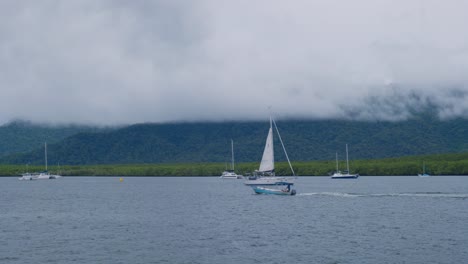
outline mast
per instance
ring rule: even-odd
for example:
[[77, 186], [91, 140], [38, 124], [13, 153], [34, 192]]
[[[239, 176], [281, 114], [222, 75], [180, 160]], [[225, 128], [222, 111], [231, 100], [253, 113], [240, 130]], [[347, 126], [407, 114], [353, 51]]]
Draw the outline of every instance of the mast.
[[233, 145], [233, 141], [231, 138], [231, 148], [232, 158], [232, 162], [231, 167], [234, 172], [234, 154]]
[[47, 172], [48, 168], [47, 164], [48, 166], [47, 161], [47, 144], [46, 141], [44, 145], [45, 147], [45, 169]]
[[346, 153], [347, 167], [347, 173], [349, 174], [350, 173], [349, 168], [348, 153], [348, 144], [346, 144]]
[[336, 171], [338, 172], [339, 169], [338, 164], [338, 155], [336, 151]]

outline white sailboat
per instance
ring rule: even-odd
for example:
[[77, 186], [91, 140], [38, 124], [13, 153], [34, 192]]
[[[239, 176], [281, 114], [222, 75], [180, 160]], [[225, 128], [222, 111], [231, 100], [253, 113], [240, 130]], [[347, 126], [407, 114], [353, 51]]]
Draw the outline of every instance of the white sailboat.
[[425, 164], [425, 162], [423, 162], [423, 173], [422, 174], [418, 174], [419, 177], [430, 177], [430, 174], [426, 173]]
[[359, 176], [359, 174], [350, 174], [349, 168], [348, 151], [348, 144], [346, 144], [346, 155], [347, 167], [347, 171], [344, 172], [346, 173], [342, 173], [338, 168], [338, 155], [336, 152], [336, 163], [337, 169], [335, 173], [330, 177], [333, 179], [357, 179]]
[[243, 176], [241, 175], [236, 174], [234, 170], [234, 154], [233, 141], [231, 138], [231, 152], [232, 156], [231, 161], [231, 169], [229, 170], [225, 170], [219, 178], [226, 179], [243, 179]]
[[17, 179], [21, 180], [34, 180], [53, 179], [57, 179], [62, 177], [61, 175], [55, 174], [50, 174], [48, 171], [47, 149], [47, 144], [46, 141], [44, 145], [45, 151], [45, 171], [44, 171], [37, 173], [30, 173], [28, 172], [24, 174], [21, 175], [23, 176]]
[[[259, 169], [255, 171], [253, 176], [249, 177], [248, 180], [243, 183], [254, 188], [254, 190], [259, 186], [263, 186], [268, 185], [272, 186], [279, 185], [285, 185], [289, 186], [294, 184], [295, 175], [288, 156], [286, 151], [278, 129], [274, 121], [270, 116], [270, 126], [261, 162]], [[274, 124], [284, 151], [288, 162], [292, 172], [292, 177], [276, 177], [275, 172], [274, 157], [273, 134], [273, 124]]]

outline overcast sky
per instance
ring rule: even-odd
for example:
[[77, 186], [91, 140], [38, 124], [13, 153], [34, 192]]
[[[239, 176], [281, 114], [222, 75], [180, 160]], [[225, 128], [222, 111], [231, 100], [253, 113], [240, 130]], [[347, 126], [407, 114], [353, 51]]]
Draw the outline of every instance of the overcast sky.
[[435, 106], [442, 117], [468, 116], [468, 4], [468, 0], [300, 0], [294, 1], [244, 0], [144, 1], [108, 0], [6, 0], [0, 3], [0, 124], [17, 118], [41, 122], [65, 123], [119, 124], [191, 120], [267, 120], [269, 105], [276, 116], [284, 117], [381, 119], [390, 120], [406, 118], [409, 111]]

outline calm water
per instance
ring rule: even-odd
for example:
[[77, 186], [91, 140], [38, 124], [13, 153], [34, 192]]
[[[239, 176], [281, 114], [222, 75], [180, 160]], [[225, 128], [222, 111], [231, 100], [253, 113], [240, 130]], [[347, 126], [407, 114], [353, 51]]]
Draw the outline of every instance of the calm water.
[[357, 180], [334, 180], [324, 177], [307, 177], [298, 179], [296, 186], [298, 196], [278, 196], [256, 195], [239, 180], [223, 180], [214, 178], [126, 178], [121, 184], [118, 177], [68, 177], [58, 180], [22, 182], [14, 178], [0, 178], [0, 263], [240, 263], [468, 263], [468, 177], [361, 177]]

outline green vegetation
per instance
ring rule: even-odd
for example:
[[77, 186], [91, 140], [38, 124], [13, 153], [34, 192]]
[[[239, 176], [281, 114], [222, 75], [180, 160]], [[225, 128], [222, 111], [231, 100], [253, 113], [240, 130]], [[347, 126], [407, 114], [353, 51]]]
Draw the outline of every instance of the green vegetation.
[[[175, 164], [224, 163], [230, 161], [230, 139], [234, 140], [236, 162], [260, 162], [269, 124], [268, 120], [264, 122], [177, 123], [167, 124], [141, 124], [107, 130], [85, 131], [71, 135], [48, 145], [49, 164], [86, 165], [109, 164]], [[418, 114], [407, 121], [393, 122], [372, 122], [341, 120], [279, 120], [277, 123], [291, 160], [300, 161], [319, 161], [334, 160], [336, 151], [342, 160], [345, 156], [345, 144], [349, 143], [349, 155], [351, 160], [377, 159], [416, 155], [447, 153], [462, 153], [468, 151], [468, 120], [463, 119], [441, 120], [430, 114]], [[0, 158], [0, 164], [31, 164], [40, 165], [44, 163], [43, 139], [35, 135], [34, 151], [12, 154]], [[16, 138], [10, 133], [9, 139], [0, 138], [0, 146], [23, 143], [23, 137]], [[378, 173], [382, 170], [388, 171], [391, 161], [373, 166], [370, 174]], [[279, 162], [286, 160], [276, 136], [275, 157]], [[369, 161], [356, 162], [354, 169], [360, 171], [369, 168]], [[326, 173], [326, 169], [320, 163], [311, 167], [321, 173]], [[407, 172], [410, 167], [421, 168], [416, 162], [408, 166]], [[403, 168], [393, 172], [400, 174]], [[20, 136], [21, 129], [16, 132]], [[428, 167], [434, 166], [428, 163]]]
[[[468, 153], [462, 153], [458, 154], [451, 154], [420, 156], [412, 156], [396, 158], [369, 160], [350, 160], [350, 168], [352, 172], [357, 173], [363, 176], [368, 175], [416, 175], [422, 172], [422, 168], [423, 160], [426, 164], [426, 171], [433, 175], [468, 175]], [[225, 163], [181, 163], [179, 164], [139, 164], [117, 165], [95, 165], [53, 166], [49, 168], [51, 172], [58, 172], [65, 176], [219, 176], [221, 172], [225, 169]], [[298, 176], [324, 176], [335, 170], [336, 163], [334, 159], [327, 161], [293, 162], [293, 168]], [[11, 176], [18, 175], [29, 170], [30, 172], [43, 170], [44, 166], [30, 166], [27, 168], [23, 165], [0, 165], [0, 175]], [[241, 163], [236, 165], [236, 171], [239, 173], [251, 172], [258, 168], [258, 163]], [[290, 170], [287, 162], [278, 162], [276, 166], [277, 175], [290, 175]], [[340, 161], [340, 170], [346, 167], [345, 161]]]
[[41, 148], [46, 140], [50, 144], [58, 142], [70, 136], [85, 132], [91, 132], [106, 131], [110, 129], [106, 128], [101, 128], [79, 125], [67, 125], [57, 126], [38, 124], [34, 124], [30, 122], [17, 120], [0, 126], [0, 156], [10, 155], [11, 154], [30, 151], [36, 149]]

